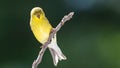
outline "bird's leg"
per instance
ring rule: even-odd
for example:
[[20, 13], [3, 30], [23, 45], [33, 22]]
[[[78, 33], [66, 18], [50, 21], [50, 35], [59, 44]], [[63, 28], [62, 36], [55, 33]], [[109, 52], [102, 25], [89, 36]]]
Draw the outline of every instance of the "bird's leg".
[[[54, 32], [55, 30], [55, 28], [52, 28], [50, 34]], [[43, 45], [39, 47], [41, 48], [45, 47], [43, 46]], [[54, 36], [53, 37], [54, 39]]]
[[[51, 31], [51, 33], [55, 32], [55, 28], [52, 28]], [[54, 36], [53, 37], [54, 39]]]
[[51, 31], [51, 33], [55, 31], [55, 28], [52, 28]]

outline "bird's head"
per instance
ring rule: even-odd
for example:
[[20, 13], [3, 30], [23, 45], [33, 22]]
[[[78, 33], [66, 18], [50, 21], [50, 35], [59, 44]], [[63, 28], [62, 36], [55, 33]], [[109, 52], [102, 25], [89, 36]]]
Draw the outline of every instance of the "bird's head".
[[45, 15], [42, 9], [43, 8], [37, 7], [36, 7], [32, 9], [31, 12], [31, 17], [36, 17], [40, 19], [40, 17]]

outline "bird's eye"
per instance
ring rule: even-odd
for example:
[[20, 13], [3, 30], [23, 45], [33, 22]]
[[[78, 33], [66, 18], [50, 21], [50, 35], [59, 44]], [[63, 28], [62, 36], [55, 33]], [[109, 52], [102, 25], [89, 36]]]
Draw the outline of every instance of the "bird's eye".
[[33, 14], [38, 18], [40, 18], [41, 11], [37, 11]]

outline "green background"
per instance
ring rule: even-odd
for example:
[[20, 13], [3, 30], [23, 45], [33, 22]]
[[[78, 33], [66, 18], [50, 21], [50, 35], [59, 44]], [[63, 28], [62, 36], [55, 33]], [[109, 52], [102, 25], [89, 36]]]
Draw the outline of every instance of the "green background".
[[120, 7], [120, 1], [118, 0], [17, 0], [19, 1], [13, 0], [9, 0], [11, 1], [5, 0], [1, 0], [0, 3], [0, 68], [31, 68], [32, 62], [36, 59], [38, 54], [40, 50], [40, 45], [41, 45], [34, 37], [29, 25], [30, 19], [30, 12], [32, 8], [37, 6], [42, 7], [45, 12], [47, 17], [51, 23], [54, 27], [59, 23], [63, 16], [67, 14], [72, 11], [76, 12], [72, 19], [65, 24], [58, 33], [57, 38], [58, 36], [58, 44], [61, 49], [68, 59], [64, 61], [59, 62], [57, 67], [54, 67], [51, 55], [50, 56], [49, 50], [46, 51], [43, 58], [42, 62], [39, 66], [38, 68], [120, 68]]

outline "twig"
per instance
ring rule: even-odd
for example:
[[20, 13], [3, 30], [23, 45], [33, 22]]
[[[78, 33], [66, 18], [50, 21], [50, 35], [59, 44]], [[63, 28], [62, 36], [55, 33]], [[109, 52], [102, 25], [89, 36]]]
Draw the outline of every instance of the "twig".
[[32, 65], [32, 68], [37, 68], [37, 66], [41, 63], [43, 55], [45, 51], [48, 46], [48, 44], [50, 44], [52, 37], [53, 39], [54, 34], [56, 34], [64, 24], [65, 22], [71, 19], [74, 14], [74, 12], [70, 12], [69, 14], [64, 16], [61, 21], [57, 26], [57, 27], [52, 30], [49, 37], [47, 42], [46, 43], [41, 46], [43, 46], [41, 50], [38, 55], [37, 59], [35, 60], [34, 61]]

